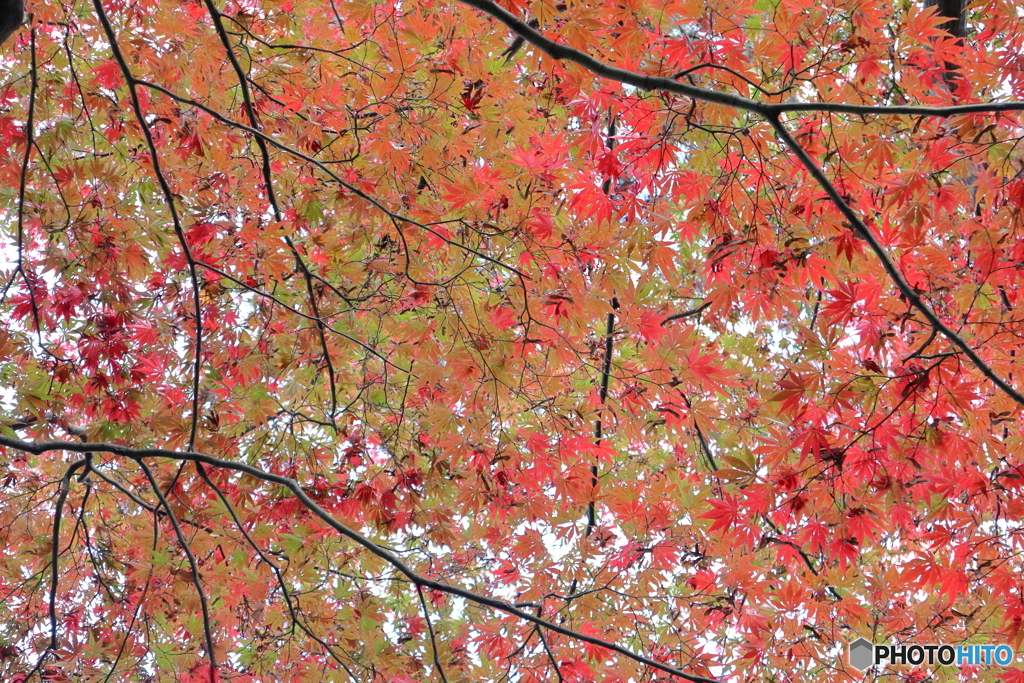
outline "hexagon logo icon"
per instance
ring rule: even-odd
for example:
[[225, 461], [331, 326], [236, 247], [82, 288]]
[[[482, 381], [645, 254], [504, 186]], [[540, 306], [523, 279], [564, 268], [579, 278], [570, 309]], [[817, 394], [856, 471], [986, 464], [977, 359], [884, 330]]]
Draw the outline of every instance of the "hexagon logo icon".
[[848, 645], [848, 659], [851, 666], [861, 671], [868, 669], [873, 663], [873, 656], [874, 646], [870, 642], [863, 638], [859, 638]]

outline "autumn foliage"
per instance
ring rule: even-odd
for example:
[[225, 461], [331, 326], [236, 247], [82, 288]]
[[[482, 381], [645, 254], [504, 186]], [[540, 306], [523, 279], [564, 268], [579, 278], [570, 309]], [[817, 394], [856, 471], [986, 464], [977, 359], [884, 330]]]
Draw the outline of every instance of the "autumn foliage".
[[[0, 678], [12, 681], [318, 681], [389, 682], [860, 681], [842, 654], [847, 641], [1024, 644], [1024, 216], [1024, 26], [1014, 2], [979, 0], [968, 8], [964, 40], [950, 36], [933, 7], [879, 0], [156, 0], [37, 0], [31, 21], [1, 48], [0, 96]], [[882, 680], [1022, 680], [1014, 667], [894, 667]]]

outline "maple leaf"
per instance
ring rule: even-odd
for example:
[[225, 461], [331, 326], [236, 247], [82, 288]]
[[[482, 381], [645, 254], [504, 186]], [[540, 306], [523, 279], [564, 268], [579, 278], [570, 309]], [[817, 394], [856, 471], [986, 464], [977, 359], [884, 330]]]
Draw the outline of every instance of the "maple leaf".
[[604, 443], [594, 443], [593, 441], [579, 437], [571, 437], [563, 442], [560, 448], [560, 452], [567, 455], [580, 453], [589, 455], [597, 458], [601, 461], [607, 463], [611, 463], [616, 454], [615, 450], [611, 447]]
[[115, 89], [119, 87], [123, 84], [123, 74], [117, 62], [111, 59], [104, 59], [98, 66], [94, 67], [93, 71], [96, 83], [108, 89]]
[[638, 330], [642, 338], [653, 347], [658, 347], [662, 337], [668, 333], [663, 324], [664, 318], [655, 314], [651, 311], [644, 311], [641, 315], [640, 321], [638, 324]]
[[[608, 649], [602, 646], [589, 643], [584, 643], [584, 651], [589, 661], [600, 664], [609, 658], [613, 654]], [[595, 625], [590, 623], [585, 623], [580, 628], [580, 632], [585, 634], [595, 636], [604, 639], [606, 635], [602, 630]]]
[[727, 496], [722, 500], [709, 500], [712, 509], [701, 514], [698, 518], [714, 520], [709, 530], [713, 532], [719, 529], [723, 531], [729, 531], [730, 528], [739, 521], [741, 514], [737, 498]]
[[503, 330], [507, 330], [518, 324], [517, 316], [514, 310], [508, 307], [500, 307], [493, 310], [489, 316], [489, 321], [497, 328]]
[[788, 379], [779, 382], [780, 390], [769, 399], [771, 401], [778, 401], [782, 402], [782, 411], [794, 411], [798, 409], [808, 388], [805, 383], [802, 377], [794, 374]]
[[712, 587], [716, 584], [716, 574], [710, 570], [700, 570], [687, 580], [692, 589], [698, 592], [702, 592]]

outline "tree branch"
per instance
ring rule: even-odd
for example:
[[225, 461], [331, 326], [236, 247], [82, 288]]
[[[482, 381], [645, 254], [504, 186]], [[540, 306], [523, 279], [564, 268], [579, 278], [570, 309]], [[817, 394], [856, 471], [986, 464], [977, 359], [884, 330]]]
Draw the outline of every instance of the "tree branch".
[[[331, 404], [329, 419], [335, 431], [337, 431], [336, 416], [338, 404], [335, 371], [324, 331], [324, 324], [321, 319], [312, 284], [312, 276], [310, 270], [290, 237], [285, 235], [284, 241], [292, 253], [305, 280], [311, 314], [316, 320], [318, 335], [327, 369]], [[237, 78], [242, 96], [244, 105], [251, 126], [255, 131], [260, 129], [259, 121], [251, 98], [246, 75], [236, 56], [224, 27], [221, 14], [212, 0], [205, 0], [205, 4]], [[268, 201], [276, 221], [281, 222], [282, 216], [274, 189], [271, 161], [267, 144], [263, 137], [254, 136], [261, 158], [261, 169]]]
[[156, 146], [143, 112], [137, 89], [138, 82], [134, 77], [120, 47], [113, 29], [100, 0], [93, 0], [95, 11], [106, 36], [115, 60], [119, 66], [128, 87], [133, 112], [146, 142], [153, 169], [153, 173], [159, 185], [172, 220], [175, 234], [185, 256], [192, 286], [194, 314], [196, 327], [195, 336], [195, 357], [192, 384], [192, 411], [190, 433], [188, 445], [190, 450], [194, 450], [198, 430], [203, 339], [203, 328], [200, 289], [196, 263], [187, 241], [171, 188], [163, 172]]
[[935, 330], [941, 333], [966, 355], [983, 375], [1020, 405], [1024, 405], [1024, 396], [1006, 381], [999, 377], [968, 343], [945, 324], [906, 281], [882, 245], [864, 222], [852, 209], [806, 151], [798, 144], [778, 118], [768, 118], [769, 122], [780, 138], [799, 160], [808, 172], [823, 189], [832, 202], [852, 226], [856, 233], [864, 238], [881, 263], [884, 269], [901, 293], [913, 307], [922, 313]]
[[86, 465], [87, 459], [83, 458], [71, 464], [67, 469], [61, 480], [59, 492], [55, 507], [51, 541], [52, 545], [51, 552], [51, 577], [49, 599], [49, 615], [51, 623], [51, 636], [49, 648], [53, 652], [58, 646], [56, 603], [56, 597], [59, 580], [58, 566], [61, 522], [63, 507], [69, 492], [71, 479], [77, 469]]
[[902, 114], [924, 116], [946, 117], [958, 114], [1024, 110], [1024, 102], [1012, 102], [940, 107], [847, 105], [840, 103], [791, 103], [771, 104], [674, 81], [667, 78], [644, 75], [609, 65], [581, 51], [556, 43], [490, 0], [459, 0], [464, 3], [490, 15], [554, 59], [573, 62], [599, 76], [647, 90], [661, 90], [754, 113], [764, 118], [820, 186], [858, 234], [863, 236], [900, 292], [932, 325], [966, 355], [982, 374], [1020, 405], [1024, 405], [1024, 396], [994, 372], [966, 342], [943, 322], [907, 283], [884, 249], [865, 224], [849, 206], [817, 165], [788, 132], [779, 119], [780, 113], [795, 111], [815, 111], [878, 115]]
[[696, 315], [700, 313], [712, 305], [712, 301], [706, 301], [698, 307], [676, 314], [671, 315], [665, 318], [661, 323], [663, 327], [668, 323]]
[[985, 103], [944, 107], [851, 105], [843, 103], [807, 102], [765, 103], [748, 98], [675, 81], [669, 77], [651, 76], [609, 65], [581, 51], [555, 42], [500, 6], [490, 0], [458, 0], [462, 3], [484, 12], [500, 22], [553, 59], [575, 63], [600, 77], [634, 86], [643, 90], [671, 92], [698, 100], [719, 104], [758, 114], [766, 118], [793, 111], [809, 112], [813, 111], [873, 115], [904, 115], [934, 117], [947, 117], [964, 114], [1010, 111], [1024, 111], [1024, 102]]
[[423, 595], [423, 587], [416, 584], [416, 588], [420, 604], [423, 612], [427, 627], [432, 649], [433, 661], [436, 670], [442, 683], [448, 683], [448, 680], [440, 661], [435, 633], [433, 627], [428, 608]]
[[145, 459], [160, 458], [199, 463], [242, 473], [263, 481], [277, 484], [288, 489], [307, 509], [342, 536], [361, 546], [390, 565], [416, 585], [445, 593], [513, 616], [569, 638], [601, 647], [641, 664], [696, 683], [722, 683], [715, 679], [698, 676], [632, 651], [618, 644], [553, 623], [516, 607], [508, 602], [425, 577], [415, 571], [396, 555], [340, 522], [308, 496], [297, 481], [244, 463], [231, 461], [200, 453], [151, 448], [138, 449], [118, 444], [52, 441], [40, 442], [29, 442], [0, 434], [0, 446], [38, 455], [51, 451], [88, 452], [105, 453], [141, 462]]
[[170, 521], [176, 537], [186, 556], [190, 566], [193, 581], [199, 597], [203, 623], [204, 635], [210, 667], [209, 678], [211, 683], [216, 683], [217, 671], [217, 665], [208, 603], [196, 559], [187, 540], [184, 536], [177, 518], [149, 468], [141, 458], [137, 458], [136, 462], [143, 471], [161, 505], [166, 512]]

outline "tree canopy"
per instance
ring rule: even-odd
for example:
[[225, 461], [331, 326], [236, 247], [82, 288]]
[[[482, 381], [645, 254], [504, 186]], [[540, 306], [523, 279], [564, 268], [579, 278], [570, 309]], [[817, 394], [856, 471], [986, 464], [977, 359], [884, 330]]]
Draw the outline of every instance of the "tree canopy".
[[[1024, 219], [1024, 29], [1020, 8], [1007, 0], [979, 0], [962, 12], [900, 0], [38, 0], [0, 55], [0, 669], [8, 681], [580, 682], [861, 680], [845, 658], [846, 642], [1007, 643], [1020, 650], [1024, 636], [1024, 425]], [[1014, 667], [902, 667], [866, 674], [903, 680], [1024, 680]]]

